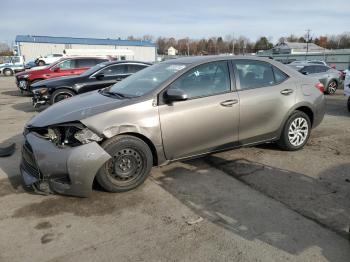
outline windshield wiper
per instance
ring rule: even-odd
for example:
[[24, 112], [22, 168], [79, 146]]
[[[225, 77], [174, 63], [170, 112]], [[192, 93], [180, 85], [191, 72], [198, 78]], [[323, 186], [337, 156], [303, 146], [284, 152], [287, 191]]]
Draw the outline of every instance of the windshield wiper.
[[100, 93], [107, 96], [117, 97], [125, 99], [128, 98], [137, 97], [135, 96], [127, 95], [122, 93], [112, 92], [105, 89], [106, 90], [99, 90]]

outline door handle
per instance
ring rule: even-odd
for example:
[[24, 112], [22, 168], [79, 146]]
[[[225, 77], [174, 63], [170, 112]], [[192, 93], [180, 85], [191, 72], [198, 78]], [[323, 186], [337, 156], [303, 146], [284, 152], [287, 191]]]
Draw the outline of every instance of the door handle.
[[282, 95], [288, 95], [294, 92], [293, 91], [292, 89], [285, 89], [280, 92]]
[[238, 103], [238, 100], [236, 99], [232, 100], [227, 100], [220, 103], [221, 106], [228, 107], [232, 107], [233, 105]]

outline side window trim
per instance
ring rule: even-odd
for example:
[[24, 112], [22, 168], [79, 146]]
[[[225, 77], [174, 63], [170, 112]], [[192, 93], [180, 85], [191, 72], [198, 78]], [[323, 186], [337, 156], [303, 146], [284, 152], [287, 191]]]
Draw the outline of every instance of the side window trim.
[[[231, 85], [231, 81], [229, 69], [229, 64], [227, 60], [219, 60], [221, 61], [216, 61], [204, 63], [194, 67], [190, 69], [186, 72], [184, 73], [175, 80], [170, 84], [169, 83], [169, 88], [175, 82], [182, 76], [186, 74], [197, 67], [212, 63], [225, 62], [226, 62], [227, 70], [228, 70], [229, 84], [230, 85], [229, 90], [225, 91], [226, 92], [216, 93], [208, 95], [197, 96], [188, 98], [186, 101], [208, 97], [224, 94], [233, 92], [232, 91]], [[180, 101], [178, 102], [182, 102], [184, 101]]]
[[[236, 89], [233, 89], [232, 84], [232, 80], [230, 68], [230, 60], [220, 60], [216, 61], [212, 61], [204, 63], [199, 65], [195, 65], [195, 66], [189, 68], [170, 83], [163, 89], [159, 92], [157, 96], [158, 98], [158, 105], [162, 105], [166, 104], [164, 101], [163, 97], [165, 92], [170, 88], [173, 83], [174, 83], [180, 78], [184, 75], [188, 73], [195, 68], [199, 66], [202, 66], [210, 63], [221, 62], [226, 62], [228, 69], [229, 83], [230, 87], [228, 91], [220, 93], [209, 95], [200, 96], [189, 98], [186, 101], [208, 97], [214, 96], [216, 95], [220, 95], [233, 92]], [[178, 101], [181, 102], [186, 102], [184, 101]]]

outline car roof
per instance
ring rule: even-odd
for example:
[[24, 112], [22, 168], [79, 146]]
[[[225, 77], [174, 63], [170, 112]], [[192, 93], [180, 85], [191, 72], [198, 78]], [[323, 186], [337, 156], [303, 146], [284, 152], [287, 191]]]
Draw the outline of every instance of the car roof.
[[104, 63], [106, 66], [116, 64], [121, 64], [130, 63], [137, 64], [152, 65], [152, 63], [139, 61], [133, 60], [116, 60], [112, 61], [104, 62]]
[[215, 55], [212, 55], [208, 56], [191, 56], [174, 59], [164, 61], [164, 63], [176, 63], [193, 64], [210, 62], [214, 61], [227, 60], [231, 60], [248, 59], [262, 61], [270, 62], [274, 60], [270, 59], [251, 55], [243, 56], [235, 56]]

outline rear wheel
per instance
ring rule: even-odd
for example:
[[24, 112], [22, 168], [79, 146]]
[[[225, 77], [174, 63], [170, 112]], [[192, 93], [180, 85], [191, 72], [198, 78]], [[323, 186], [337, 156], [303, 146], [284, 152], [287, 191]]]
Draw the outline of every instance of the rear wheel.
[[52, 95], [51, 96], [50, 100], [50, 104], [53, 104], [59, 102], [63, 100], [71, 97], [75, 95], [75, 94], [72, 90], [66, 89], [59, 89], [55, 91], [54, 91]]
[[42, 60], [39, 60], [38, 63], [39, 66], [44, 66], [45, 64], [46, 63]]
[[287, 121], [282, 132], [280, 139], [278, 142], [278, 144], [282, 149], [290, 151], [295, 151], [303, 148], [307, 142], [310, 136], [311, 128], [311, 123], [309, 117], [305, 113], [300, 111], [295, 111], [290, 117]]
[[98, 183], [106, 190], [110, 192], [122, 192], [131, 190], [137, 187], [143, 183], [150, 173], [153, 163], [153, 158], [152, 153], [148, 145], [142, 140], [136, 137], [127, 135], [120, 135], [122, 136], [117, 136], [106, 141], [102, 144], [103, 149], [110, 154], [112, 158], [103, 165], [96, 176]]
[[14, 72], [12, 71], [14, 70], [8, 69], [4, 69], [3, 72], [4, 75], [7, 76], [12, 76]]
[[328, 94], [335, 94], [336, 90], [337, 90], [338, 86], [337, 82], [335, 80], [331, 80], [328, 84], [326, 92]]

